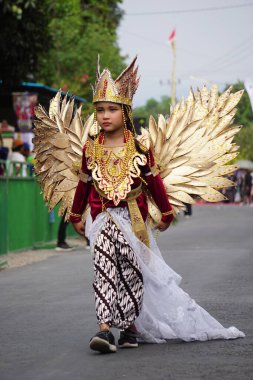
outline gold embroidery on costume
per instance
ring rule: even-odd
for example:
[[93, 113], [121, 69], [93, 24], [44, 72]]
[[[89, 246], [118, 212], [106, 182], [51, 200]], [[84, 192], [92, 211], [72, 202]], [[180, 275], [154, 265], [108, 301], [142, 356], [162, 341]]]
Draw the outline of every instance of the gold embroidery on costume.
[[129, 192], [130, 192], [134, 177], [140, 177], [141, 174], [139, 166], [144, 166], [147, 162], [146, 156], [137, 152], [135, 148], [134, 139], [130, 132], [127, 141], [122, 147], [104, 147], [103, 142], [103, 134], [102, 137], [102, 143], [99, 142], [100, 137], [98, 136], [94, 142], [89, 141], [88, 146], [86, 146], [86, 155], [88, 168], [92, 170], [92, 174], [93, 180], [97, 182], [97, 187], [105, 193], [107, 199], [112, 200], [117, 207], [120, 201], [124, 200]]
[[126, 201], [128, 202], [128, 207], [132, 224], [132, 229], [136, 237], [144, 243], [145, 245], [149, 247], [150, 245], [149, 241], [149, 237], [146, 225], [145, 224], [139, 208], [136, 199]]
[[99, 61], [98, 62], [96, 80], [95, 85], [93, 89], [93, 103], [102, 101], [111, 102], [128, 105], [131, 106], [133, 96], [137, 89], [139, 82], [139, 78], [137, 77], [138, 67], [134, 68], [137, 56], [124, 71], [118, 76], [116, 80], [113, 80], [110, 72], [106, 67], [101, 74], [100, 72]]
[[171, 211], [163, 212], [162, 211], [162, 215], [165, 216], [172, 215], [174, 213], [173, 210], [169, 210]]

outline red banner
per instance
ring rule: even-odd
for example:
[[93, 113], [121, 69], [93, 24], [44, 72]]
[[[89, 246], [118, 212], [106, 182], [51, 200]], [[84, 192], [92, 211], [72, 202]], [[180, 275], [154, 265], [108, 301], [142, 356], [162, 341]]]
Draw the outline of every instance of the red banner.
[[23, 93], [13, 93], [13, 106], [16, 114], [17, 124], [18, 127], [20, 131], [31, 131], [34, 115], [34, 109], [37, 104], [38, 99], [38, 95], [35, 93], [31, 93], [25, 92]]

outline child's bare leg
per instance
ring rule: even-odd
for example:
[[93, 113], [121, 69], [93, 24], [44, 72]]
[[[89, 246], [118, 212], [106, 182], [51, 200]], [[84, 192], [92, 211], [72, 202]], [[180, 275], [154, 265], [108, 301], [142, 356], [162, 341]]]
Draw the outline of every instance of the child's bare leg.
[[110, 330], [110, 328], [108, 324], [104, 323], [103, 323], [99, 325], [101, 331], [102, 330]]

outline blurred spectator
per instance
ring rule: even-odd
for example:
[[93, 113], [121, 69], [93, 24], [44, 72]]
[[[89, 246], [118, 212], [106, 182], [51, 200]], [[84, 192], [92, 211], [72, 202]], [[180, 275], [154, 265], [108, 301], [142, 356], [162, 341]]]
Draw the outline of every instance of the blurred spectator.
[[241, 203], [243, 198], [243, 190], [242, 186], [243, 182], [243, 177], [244, 173], [243, 169], [240, 168], [236, 173], [236, 191], [234, 201], [236, 203]]
[[7, 121], [8, 120], [2, 120], [2, 122], [0, 124], [0, 131], [3, 132], [14, 132], [15, 130], [15, 128], [14, 127], [9, 125]]
[[192, 216], [192, 205], [187, 203], [185, 205], [186, 208], [184, 212], [185, 217], [188, 218]]
[[67, 242], [66, 241], [66, 231], [69, 224], [69, 222], [65, 221], [66, 211], [65, 212], [61, 219], [58, 230], [58, 239], [56, 249], [56, 251], [69, 251], [73, 250], [73, 247], [69, 246]]
[[[27, 176], [26, 167], [27, 169], [26, 161], [25, 157], [23, 153], [23, 148], [24, 142], [23, 144], [22, 140], [17, 139], [13, 141], [12, 153], [10, 156], [10, 163], [11, 163], [10, 167], [10, 171], [9, 175], [12, 176], [20, 176], [25, 177]], [[21, 164], [19, 166], [18, 162], [19, 163]]]
[[2, 122], [0, 122], [0, 134], [2, 134], [2, 140], [3, 146], [8, 148], [10, 153], [12, 148], [13, 140], [15, 129], [14, 127], [9, 125], [7, 121], [8, 120], [2, 120]]
[[242, 178], [242, 192], [243, 198], [242, 196], [243, 204], [250, 204], [250, 198], [252, 183], [252, 178], [250, 173], [248, 169], [245, 169], [244, 175]]
[[[225, 188], [222, 188], [221, 191], [222, 193], [227, 199], [222, 202], [227, 203], [231, 203], [236, 202], [235, 197], [236, 197], [237, 183], [237, 178], [235, 174], [231, 174], [226, 176], [228, 179], [235, 183], [235, 184], [236, 185]], [[239, 199], [239, 203], [241, 199], [241, 197], [240, 196]], [[238, 199], [238, 195], [237, 198]], [[238, 200], [236, 201], [238, 202]]]
[[34, 158], [30, 150], [30, 146], [29, 143], [24, 143], [23, 145], [22, 154], [25, 156], [27, 164], [27, 168], [28, 170], [29, 176], [33, 176], [34, 160]]
[[237, 184], [236, 189], [234, 200], [235, 203], [240, 203], [241, 201], [241, 193], [239, 184]]
[[253, 205], [253, 172], [251, 172], [251, 186], [250, 201], [251, 205]]
[[[8, 148], [3, 146], [3, 141], [1, 133], [0, 135], [0, 160], [5, 161], [7, 160], [8, 156], [9, 149]], [[1, 176], [4, 175], [5, 171], [5, 166], [6, 164], [2, 162], [0, 162], [0, 174]]]
[[[61, 219], [58, 230], [58, 238], [57, 242], [56, 251], [69, 251], [73, 250], [73, 247], [69, 246], [69, 245], [66, 241], [66, 231], [69, 224], [69, 222], [64, 221], [66, 213], [66, 210], [65, 212]], [[89, 235], [92, 223], [92, 219], [90, 213], [89, 214], [83, 228], [83, 229], [85, 233], [86, 247], [84, 248], [89, 249], [90, 249], [90, 244]]]

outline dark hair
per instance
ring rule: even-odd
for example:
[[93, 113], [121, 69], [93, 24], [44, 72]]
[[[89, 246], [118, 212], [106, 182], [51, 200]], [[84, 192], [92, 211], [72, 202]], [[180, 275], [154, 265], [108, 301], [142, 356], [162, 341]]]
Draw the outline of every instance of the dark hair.
[[[124, 113], [127, 129], [133, 134], [135, 143], [135, 147], [138, 152], [146, 155], [148, 150], [146, 150], [148, 149], [141, 144], [140, 144], [136, 137], [136, 133], [132, 117], [132, 107], [128, 105], [124, 104], [117, 103], [117, 104], [122, 106], [122, 110]], [[96, 136], [88, 136], [93, 140], [94, 140]], [[96, 107], [95, 103], [94, 106]]]
[[142, 154], [146, 154], [147, 153], [147, 149], [142, 145], [139, 142], [136, 137], [136, 133], [132, 116], [132, 107], [124, 104], [123, 106], [123, 110], [125, 117], [127, 129], [134, 135], [135, 147], [138, 152]]

